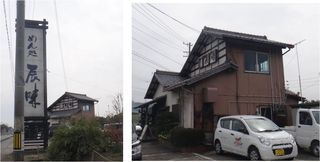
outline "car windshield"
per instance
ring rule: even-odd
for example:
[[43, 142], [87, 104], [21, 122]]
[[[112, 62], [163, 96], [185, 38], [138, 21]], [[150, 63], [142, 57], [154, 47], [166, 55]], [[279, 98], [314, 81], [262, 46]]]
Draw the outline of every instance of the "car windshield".
[[281, 131], [281, 129], [275, 124], [271, 121], [265, 118], [253, 118], [249, 119], [245, 119], [245, 121], [248, 125], [252, 131], [257, 132], [268, 132]]
[[319, 123], [320, 116], [319, 115], [320, 111], [312, 111], [312, 113], [317, 123], [318, 125]]

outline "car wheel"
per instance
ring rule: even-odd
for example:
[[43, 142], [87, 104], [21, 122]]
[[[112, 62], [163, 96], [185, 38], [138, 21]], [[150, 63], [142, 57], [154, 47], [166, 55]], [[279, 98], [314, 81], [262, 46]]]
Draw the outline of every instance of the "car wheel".
[[221, 145], [221, 144], [218, 140], [215, 142], [215, 146], [214, 144], [215, 148], [216, 154], [222, 154], [223, 152]]
[[313, 142], [313, 144], [311, 146], [311, 150], [314, 156], [319, 157], [319, 142]]
[[257, 149], [254, 147], [253, 147], [249, 150], [248, 154], [248, 158], [253, 161], [261, 160], [261, 159], [258, 149]]

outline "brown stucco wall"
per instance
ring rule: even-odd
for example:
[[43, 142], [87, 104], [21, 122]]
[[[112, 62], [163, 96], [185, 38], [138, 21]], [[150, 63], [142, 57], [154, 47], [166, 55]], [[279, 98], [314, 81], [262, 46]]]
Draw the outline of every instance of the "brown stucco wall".
[[[241, 107], [247, 107], [248, 112], [254, 113], [256, 106], [274, 103], [279, 104], [284, 102], [284, 91], [285, 93], [284, 84], [284, 77], [282, 59], [282, 53], [281, 49], [256, 48], [248, 46], [238, 46], [234, 45], [229, 48], [229, 55], [233, 58], [232, 60], [238, 65], [238, 69], [237, 73], [238, 77], [239, 103]], [[264, 52], [268, 53], [269, 57], [270, 74], [253, 73], [245, 72], [244, 67], [244, 50], [252, 50]]]
[[[227, 43], [227, 59], [238, 65], [237, 71], [226, 71], [217, 75], [196, 83], [192, 87], [194, 94], [194, 110], [195, 114], [194, 119], [194, 127], [200, 129], [203, 121], [201, 113], [203, 102], [203, 88], [209, 87], [218, 89], [216, 102], [213, 103], [213, 115], [217, 115], [222, 116], [227, 115], [250, 114], [256, 114], [256, 108], [263, 105], [280, 104], [280, 103], [284, 104], [285, 99], [284, 98], [284, 79], [282, 59], [282, 52], [280, 48], [279, 49], [260, 47], [258, 48], [249, 46], [230, 44]], [[244, 50], [254, 50], [268, 53], [269, 57], [269, 64], [270, 72], [269, 74], [251, 73], [245, 72], [244, 67]], [[213, 123], [212, 127], [213, 129], [217, 123]]]

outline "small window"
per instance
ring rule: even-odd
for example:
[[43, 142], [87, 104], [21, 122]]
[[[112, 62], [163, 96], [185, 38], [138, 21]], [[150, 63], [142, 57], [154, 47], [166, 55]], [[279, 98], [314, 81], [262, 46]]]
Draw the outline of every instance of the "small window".
[[304, 125], [312, 125], [312, 119], [309, 113], [307, 112], [302, 112], [304, 111], [300, 112], [299, 113], [299, 124]]
[[232, 123], [232, 130], [240, 132], [244, 132], [242, 133], [246, 132], [246, 128], [244, 124], [239, 120], [233, 120]]
[[89, 105], [83, 105], [83, 111], [90, 111], [90, 109]]
[[222, 119], [220, 122], [221, 127], [226, 129], [230, 129], [230, 119]]
[[268, 73], [269, 71], [269, 58], [267, 54], [259, 52], [250, 51], [246, 51], [245, 56], [244, 54], [245, 64], [245, 71], [254, 72]]

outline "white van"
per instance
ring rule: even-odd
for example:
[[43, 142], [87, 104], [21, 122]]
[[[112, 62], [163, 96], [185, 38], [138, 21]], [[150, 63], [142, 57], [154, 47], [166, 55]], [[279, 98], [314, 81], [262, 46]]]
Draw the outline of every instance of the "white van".
[[269, 160], [286, 159], [291, 160], [295, 158], [298, 154], [297, 147], [296, 143], [292, 135], [282, 130], [275, 124], [270, 120], [266, 118], [261, 116], [249, 115], [239, 115], [235, 116], [229, 116], [220, 118], [217, 125], [217, 128], [214, 135], [214, 146], [217, 154], [221, 154], [225, 151], [245, 156], [252, 160]]
[[314, 156], [318, 156], [319, 158], [319, 148], [320, 122], [319, 124], [320, 116], [320, 111], [319, 107], [315, 109], [303, 108], [294, 109], [295, 111], [294, 125], [292, 126], [287, 126], [283, 128], [282, 129], [293, 135], [299, 147], [309, 150], [313, 153]]

